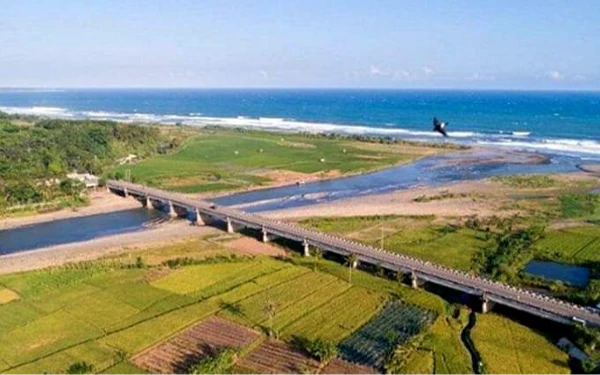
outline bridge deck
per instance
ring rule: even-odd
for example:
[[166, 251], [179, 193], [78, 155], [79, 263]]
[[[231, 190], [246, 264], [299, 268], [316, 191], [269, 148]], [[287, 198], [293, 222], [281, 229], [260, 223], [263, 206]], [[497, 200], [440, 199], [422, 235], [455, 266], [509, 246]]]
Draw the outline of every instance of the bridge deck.
[[202, 214], [227, 220], [252, 228], [265, 230], [271, 234], [292, 240], [303, 241], [314, 247], [344, 255], [352, 253], [362, 262], [380, 265], [390, 270], [416, 274], [418, 278], [453, 289], [482, 296], [486, 299], [543, 317], [564, 323], [574, 323], [573, 318], [581, 319], [591, 325], [600, 326], [600, 315], [593, 309], [584, 307], [546, 296], [528, 291], [495, 281], [414, 258], [376, 248], [350, 240], [277, 220], [267, 218], [227, 207], [216, 206], [207, 201], [190, 198], [180, 194], [120, 181], [107, 181], [109, 189], [122, 191], [126, 189], [129, 194], [161, 200], [192, 210], [196, 209]]

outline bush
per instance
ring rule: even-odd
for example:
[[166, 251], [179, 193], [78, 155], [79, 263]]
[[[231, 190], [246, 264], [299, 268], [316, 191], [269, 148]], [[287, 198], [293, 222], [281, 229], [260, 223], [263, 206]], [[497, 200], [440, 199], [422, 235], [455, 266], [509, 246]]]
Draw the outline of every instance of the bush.
[[336, 357], [338, 353], [338, 348], [333, 342], [325, 340], [319, 338], [315, 340], [310, 340], [303, 338], [299, 338], [294, 338], [294, 343], [297, 347], [305, 352], [315, 359], [319, 360], [321, 362], [326, 362]]
[[231, 348], [227, 348], [220, 351], [213, 356], [205, 358], [190, 368], [189, 373], [192, 374], [221, 374], [230, 373], [230, 370], [233, 366], [237, 358], [237, 351]]
[[66, 371], [67, 374], [83, 374], [94, 373], [94, 366], [84, 361], [80, 361], [82, 362], [76, 362], [70, 365], [68, 369]]

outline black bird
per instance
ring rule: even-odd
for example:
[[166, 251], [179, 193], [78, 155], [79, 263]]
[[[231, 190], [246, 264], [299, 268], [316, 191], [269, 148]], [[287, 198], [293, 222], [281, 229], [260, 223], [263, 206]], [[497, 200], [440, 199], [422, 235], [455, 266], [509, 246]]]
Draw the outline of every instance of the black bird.
[[448, 137], [448, 135], [445, 130], [445, 127], [450, 123], [446, 122], [441, 122], [436, 118], [438, 117], [434, 117], [433, 120], [433, 131], [436, 131], [440, 133], [445, 137]]

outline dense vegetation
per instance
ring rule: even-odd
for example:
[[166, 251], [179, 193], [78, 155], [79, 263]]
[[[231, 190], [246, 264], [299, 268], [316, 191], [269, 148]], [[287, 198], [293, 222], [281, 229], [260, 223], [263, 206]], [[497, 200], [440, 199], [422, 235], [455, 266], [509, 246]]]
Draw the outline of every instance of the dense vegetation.
[[29, 118], [25, 120], [5, 115], [0, 115], [0, 209], [15, 205], [42, 203], [64, 198], [78, 199], [82, 186], [65, 180], [66, 174], [75, 171], [100, 175], [108, 166], [112, 166], [117, 158], [130, 154], [146, 157], [158, 153], [165, 153], [177, 144], [163, 136], [158, 128], [132, 124], [121, 124], [113, 122], [53, 120]]

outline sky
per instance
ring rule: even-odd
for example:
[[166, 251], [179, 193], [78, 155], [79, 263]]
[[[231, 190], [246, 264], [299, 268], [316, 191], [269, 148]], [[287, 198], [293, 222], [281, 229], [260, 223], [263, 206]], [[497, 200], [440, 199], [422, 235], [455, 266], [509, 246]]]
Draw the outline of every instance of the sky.
[[165, 87], [216, 88], [220, 87], [339, 88], [559, 89], [578, 90], [600, 90], [600, 0], [487, 0], [481, 1], [369, 0], [214, 0], [103, 0], [0, 0], [0, 87]]

